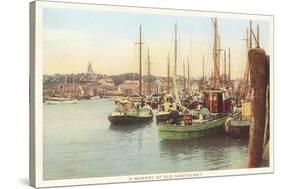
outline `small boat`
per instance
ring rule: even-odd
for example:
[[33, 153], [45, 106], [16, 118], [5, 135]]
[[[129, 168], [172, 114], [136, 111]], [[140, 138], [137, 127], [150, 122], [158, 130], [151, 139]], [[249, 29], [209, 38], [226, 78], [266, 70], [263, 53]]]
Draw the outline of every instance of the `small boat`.
[[228, 118], [232, 116], [232, 114], [213, 114], [210, 118], [206, 120], [202, 119], [189, 120], [188, 124], [185, 119], [181, 119], [178, 123], [174, 124], [168, 122], [159, 124], [158, 127], [160, 137], [164, 139], [185, 139], [196, 138], [215, 134], [224, 131], [224, 128], [225, 122]]
[[147, 122], [151, 121], [153, 117], [153, 113], [151, 107], [146, 104], [142, 104], [138, 102], [134, 102], [126, 100], [121, 100], [117, 105], [117, 107], [115, 111], [111, 113], [108, 117], [108, 120], [114, 125], [126, 125], [130, 124]]
[[91, 98], [91, 96], [89, 95], [85, 95], [77, 97], [78, 100], [90, 100]]
[[249, 137], [249, 131], [251, 123], [251, 121], [249, 120], [230, 120], [229, 122], [228, 129], [226, 133], [230, 136], [237, 139], [248, 139]]
[[49, 105], [64, 104], [75, 104], [77, 103], [77, 99], [70, 98], [58, 97], [51, 97], [53, 98], [49, 98], [44, 102]]
[[112, 96], [100, 95], [100, 98], [103, 99], [110, 99], [111, 97]]
[[[142, 57], [141, 50], [142, 45], [138, 45], [140, 46], [140, 53], [139, 55], [140, 59], [140, 64], [139, 91], [139, 96], [130, 97], [128, 100], [120, 100], [117, 104], [117, 108], [108, 116], [108, 120], [114, 125], [122, 125], [137, 124], [151, 121], [153, 118], [153, 113], [151, 107], [145, 103], [144, 99], [142, 96], [142, 79], [141, 72], [142, 68], [141, 63], [142, 63], [141, 58]], [[140, 40], [139, 44], [142, 44], [142, 28], [140, 24]]]
[[100, 96], [92, 96], [91, 95], [90, 100], [96, 100], [100, 99]]
[[[76, 90], [74, 82], [74, 78], [73, 77], [72, 86], [72, 90], [70, 95], [65, 94], [65, 89], [67, 81], [67, 77], [65, 77], [65, 83], [61, 85], [59, 85], [60, 93], [59, 95], [51, 97], [46, 97], [45, 102], [45, 103], [49, 105], [66, 104], [75, 104], [77, 103], [77, 99], [75, 93], [76, 95]], [[80, 85], [79, 87], [81, 87]]]

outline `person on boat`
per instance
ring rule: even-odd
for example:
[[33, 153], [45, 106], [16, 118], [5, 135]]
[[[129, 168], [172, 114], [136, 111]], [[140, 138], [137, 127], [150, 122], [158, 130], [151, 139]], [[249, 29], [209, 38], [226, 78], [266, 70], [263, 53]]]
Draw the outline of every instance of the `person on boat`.
[[140, 104], [138, 103], [136, 103], [135, 107], [138, 111], [140, 107]]
[[121, 113], [125, 111], [126, 108], [124, 104], [120, 103], [118, 103], [116, 111]]
[[145, 104], [143, 97], [141, 100], [141, 106], [142, 108]]
[[172, 103], [173, 105], [173, 98], [169, 96], [167, 98], [168, 103], [169, 101], [171, 105]]
[[179, 111], [177, 110], [171, 110], [170, 113], [170, 119], [171, 117], [170, 123], [173, 124], [177, 124], [179, 122], [180, 118]]
[[160, 96], [159, 100], [159, 104], [163, 104], [164, 102], [163, 96]]
[[[203, 107], [203, 106], [200, 105], [199, 114], [199, 118], [200, 118], [205, 120], [210, 118], [210, 113], [208, 109]], [[201, 114], [202, 117], [200, 117]]]
[[177, 104], [176, 108], [178, 112], [181, 110], [180, 106], [178, 105]]

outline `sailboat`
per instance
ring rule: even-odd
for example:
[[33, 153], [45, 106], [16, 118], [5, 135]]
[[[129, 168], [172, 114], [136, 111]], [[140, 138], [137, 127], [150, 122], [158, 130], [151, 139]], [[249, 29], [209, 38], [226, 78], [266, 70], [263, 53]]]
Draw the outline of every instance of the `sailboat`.
[[[46, 97], [45, 103], [49, 105], [67, 104], [75, 104], [77, 103], [77, 99], [73, 97], [69, 96], [70, 97], [66, 97], [65, 98], [64, 93], [65, 84], [60, 87], [61, 89], [61, 93], [59, 97]], [[74, 79], [73, 77], [72, 89], [72, 93], [75, 93], [74, 84]], [[66, 78], [65, 80], [67, 80]]]
[[64, 104], [75, 104], [77, 103], [77, 99], [62, 97], [49, 97], [48, 100], [45, 101], [45, 103], [49, 105]]
[[108, 120], [112, 123], [110, 124], [119, 125], [125, 125], [129, 124], [138, 123], [148, 122], [152, 120], [153, 118], [153, 114], [152, 110], [150, 106], [146, 104], [144, 99], [142, 96], [142, 43], [143, 45], [142, 38], [142, 29], [141, 24], [139, 29], [140, 31], [139, 42], [136, 44], [138, 44], [140, 48], [139, 49], [139, 97], [132, 98], [127, 100], [120, 100], [117, 105], [116, 109], [108, 116]]
[[[158, 111], [156, 115], [156, 119], [157, 123], [161, 123], [170, 120], [171, 116], [171, 114], [170, 116], [171, 111], [176, 111], [181, 103], [180, 102], [178, 93], [177, 88], [176, 78], [177, 72], [177, 22], [175, 25], [175, 59], [173, 77], [173, 93], [174, 97], [168, 94], [168, 95], [164, 97], [164, 103], [160, 106], [160, 110]], [[168, 92], [169, 90], [169, 62], [169, 56], [168, 59]], [[182, 113], [180, 111], [180, 117], [182, 117]]]
[[[227, 121], [225, 125], [225, 130], [227, 134], [231, 137], [236, 138], [248, 138], [251, 125], [251, 112], [252, 104], [249, 98], [251, 94], [251, 88], [249, 80], [249, 73], [250, 75], [249, 66], [249, 60], [247, 55], [246, 60], [246, 66], [244, 71], [244, 75], [243, 79], [240, 84], [237, 96], [237, 107], [238, 111], [241, 111], [241, 115], [239, 118]], [[253, 31], [252, 26], [252, 21], [250, 21], [249, 30], [247, 28], [246, 33], [246, 52], [248, 53], [249, 49], [251, 49], [253, 45], [252, 43], [252, 39], [253, 35], [256, 42], [258, 48], [259, 46], [259, 25], [257, 25], [257, 29], [256, 38]], [[230, 59], [230, 49], [229, 51], [229, 57]], [[230, 60], [229, 59], [229, 64], [230, 64]], [[230, 79], [230, 74], [229, 77]]]

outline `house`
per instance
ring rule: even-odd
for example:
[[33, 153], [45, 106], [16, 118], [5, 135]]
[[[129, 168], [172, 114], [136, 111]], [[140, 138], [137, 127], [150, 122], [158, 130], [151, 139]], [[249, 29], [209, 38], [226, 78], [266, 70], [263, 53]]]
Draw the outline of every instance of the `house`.
[[108, 78], [103, 78], [97, 81], [98, 85], [102, 86], [103, 87], [110, 87], [114, 86], [114, 83], [112, 79]]
[[66, 84], [61, 84], [55, 87], [50, 88], [44, 91], [44, 95], [47, 96], [52, 96], [69, 97], [80, 97], [84, 95], [85, 93], [85, 92], [81, 86], [80, 84], [74, 83], [73, 84], [69, 83], [64, 83]]
[[119, 85], [119, 89], [125, 96], [129, 96], [138, 95], [139, 93], [139, 81], [137, 80], [126, 80], [121, 84]]

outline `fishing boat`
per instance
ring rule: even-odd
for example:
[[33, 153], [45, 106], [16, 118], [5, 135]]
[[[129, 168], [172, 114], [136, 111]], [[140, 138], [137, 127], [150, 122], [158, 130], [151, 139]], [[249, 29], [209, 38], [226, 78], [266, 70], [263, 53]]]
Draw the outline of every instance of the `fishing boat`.
[[138, 102], [134, 102], [127, 100], [120, 100], [117, 105], [117, 107], [114, 112], [113, 112], [108, 116], [108, 120], [114, 125], [126, 125], [135, 123], [148, 122], [152, 120], [153, 116], [153, 115], [151, 107], [146, 104], [142, 104]]
[[90, 100], [96, 100], [100, 99], [100, 96], [92, 96], [91, 95]]
[[143, 45], [142, 38], [142, 29], [140, 25], [140, 31], [139, 42], [136, 44], [139, 44], [140, 49], [139, 60], [139, 95], [134, 97], [131, 97], [127, 100], [122, 100], [121, 98], [117, 104], [117, 108], [108, 116], [108, 120], [112, 123], [110, 124], [119, 125], [126, 125], [135, 123], [139, 123], [151, 121], [153, 118], [153, 114], [152, 110], [150, 106], [146, 104], [142, 94], [142, 43]]
[[[227, 119], [234, 115], [228, 112], [231, 110], [230, 101], [226, 101], [224, 97], [226, 92], [222, 90], [215, 90], [211, 89], [211, 90], [204, 91], [204, 107], [199, 106], [194, 110], [182, 111], [185, 112], [182, 118], [174, 112], [174, 115], [171, 116], [171, 119], [165, 122], [158, 125], [159, 134], [161, 138], [168, 139], [185, 139], [196, 138], [214, 134], [219, 132], [223, 132], [225, 123]], [[217, 44], [218, 40], [217, 24], [217, 20], [215, 17], [214, 22], [215, 29], [214, 52], [215, 73], [214, 84], [214, 88], [217, 89], [220, 83], [218, 66], [217, 66], [219, 58], [218, 57], [218, 50], [219, 45]], [[177, 44], [177, 38], [175, 35], [175, 67], [173, 79], [174, 87], [176, 84], [176, 71], [175, 73], [177, 60], [176, 56]], [[175, 86], [174, 88], [174, 93], [176, 101], [178, 101], [178, 94]], [[177, 105], [181, 105], [179, 102]]]
[[89, 95], [82, 95], [76, 98], [79, 100], [90, 100], [91, 98], [91, 96]]
[[230, 117], [233, 115], [231, 114], [214, 114], [208, 119], [197, 119], [186, 121], [186, 119], [185, 118], [181, 119], [178, 123], [173, 124], [168, 122], [159, 124], [158, 127], [160, 137], [164, 139], [188, 139], [201, 137], [211, 135], [218, 133], [225, 131], [224, 130], [225, 121]]
[[[249, 77], [250, 70], [249, 69], [249, 61], [248, 56], [246, 56], [245, 63], [246, 65], [244, 69], [244, 74], [242, 79], [239, 84], [238, 89], [236, 93], [235, 100], [236, 98], [236, 108], [239, 113], [240, 113], [239, 117], [238, 117], [234, 119], [228, 119], [226, 122], [225, 126], [225, 130], [226, 134], [233, 138], [240, 139], [248, 139], [249, 137], [249, 133], [251, 125], [252, 113], [252, 104], [250, 99], [252, 94], [251, 89], [251, 87]], [[252, 35], [250, 34], [249, 36], [249, 31], [247, 28], [246, 33], [246, 38], [244, 39], [246, 43], [246, 49], [242, 49], [247, 53], [252, 47], [252, 38], [251, 40]], [[251, 20], [250, 23], [250, 31], [252, 30], [251, 25]], [[230, 49], [229, 51], [229, 57], [230, 55]]]
[[225, 133], [229, 136], [233, 138], [240, 139], [248, 139], [249, 137], [249, 132], [251, 124], [251, 108], [249, 103], [242, 103], [242, 108], [236, 108], [237, 116], [230, 118], [226, 121], [225, 126]]
[[64, 104], [75, 104], [77, 103], [77, 99], [70, 98], [60, 97], [50, 97], [44, 102], [49, 105]]
[[73, 78], [71, 90], [71, 94], [65, 94], [66, 91], [65, 90], [67, 78], [65, 78], [65, 83], [59, 86], [60, 92], [61, 93], [57, 96], [50, 97], [46, 97], [45, 102], [46, 104], [50, 105], [67, 104], [76, 104], [78, 100], [75, 98], [76, 90], [75, 92], [74, 82], [74, 78]]
[[248, 139], [249, 137], [249, 131], [251, 123], [251, 121], [249, 120], [238, 120], [233, 119], [235, 120], [228, 120], [230, 121], [226, 124], [225, 129], [226, 133], [231, 137], [238, 139]]

